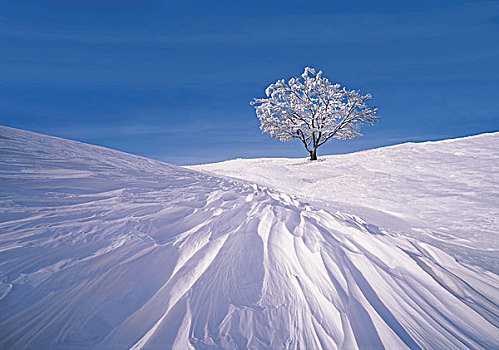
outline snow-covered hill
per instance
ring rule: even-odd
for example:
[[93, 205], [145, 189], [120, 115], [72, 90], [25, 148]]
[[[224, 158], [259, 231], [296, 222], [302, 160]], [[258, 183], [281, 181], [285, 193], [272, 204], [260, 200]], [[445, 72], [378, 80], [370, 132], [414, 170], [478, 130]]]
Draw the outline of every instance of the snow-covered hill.
[[474, 266], [463, 265], [433, 246], [342, 211], [337, 213], [323, 203], [315, 205], [288, 194], [247, 182], [207, 174], [102, 148], [8, 128], [0, 127], [0, 347], [43, 349], [106, 348], [204, 349], [213, 348], [295, 349], [406, 348], [498, 348], [499, 279], [497, 275]]
[[436, 142], [410, 143], [349, 154], [320, 157], [319, 162], [311, 162], [305, 159], [238, 159], [225, 162], [195, 166], [190, 168], [233, 177], [268, 186], [313, 202], [318, 206], [326, 206], [334, 211], [339, 210], [358, 215], [370, 222], [435, 245], [450, 253], [460, 261], [477, 265], [499, 274], [499, 157], [499, 132]]

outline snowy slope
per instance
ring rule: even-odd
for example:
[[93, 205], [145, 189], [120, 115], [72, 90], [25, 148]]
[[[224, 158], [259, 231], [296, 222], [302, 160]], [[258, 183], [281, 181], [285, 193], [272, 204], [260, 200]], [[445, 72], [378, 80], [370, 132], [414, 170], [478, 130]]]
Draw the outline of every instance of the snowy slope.
[[499, 273], [499, 165], [499, 132], [436, 142], [410, 143], [349, 154], [320, 157], [319, 162], [311, 162], [305, 159], [238, 159], [225, 162], [195, 166], [191, 168], [247, 180], [316, 202], [316, 206], [327, 206], [334, 211], [338, 210], [356, 214], [374, 224], [398, 231], [444, 249], [459, 260]]
[[275, 349], [352, 348], [426, 348], [441, 349], [498, 348], [498, 276], [477, 267], [462, 265], [437, 248], [364, 221], [357, 216], [318, 209], [289, 195], [267, 188], [186, 169], [106, 149], [8, 128], [0, 127], [0, 348], [64, 349], [71, 348], [174, 348], [178, 349], [237, 348]]

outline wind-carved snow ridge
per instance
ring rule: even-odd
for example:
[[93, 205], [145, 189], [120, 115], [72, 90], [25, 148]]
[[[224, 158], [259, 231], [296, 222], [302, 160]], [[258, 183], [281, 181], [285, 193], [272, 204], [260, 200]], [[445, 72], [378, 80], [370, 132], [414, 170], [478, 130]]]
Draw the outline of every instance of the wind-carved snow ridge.
[[290, 195], [261, 186], [209, 175], [105, 149], [7, 128], [0, 128], [1, 221], [0, 226], [0, 348], [65, 348], [202, 349], [214, 348], [235, 349], [335, 349], [339, 348], [484, 349], [498, 348], [498, 276], [479, 268], [461, 264], [439, 249], [364, 221], [358, 216], [316, 208]]
[[270, 187], [314, 203], [314, 207], [324, 207], [333, 212], [340, 211], [360, 216], [371, 224], [381, 226], [428, 243], [444, 250], [460, 261], [480, 267], [499, 274], [499, 241], [497, 237], [499, 230], [499, 177], [494, 175], [499, 173], [499, 132], [433, 142], [410, 143], [342, 155], [322, 156], [317, 163], [302, 159], [239, 159], [218, 163], [193, 166], [192, 169], [208, 171], [215, 174], [228, 176]]

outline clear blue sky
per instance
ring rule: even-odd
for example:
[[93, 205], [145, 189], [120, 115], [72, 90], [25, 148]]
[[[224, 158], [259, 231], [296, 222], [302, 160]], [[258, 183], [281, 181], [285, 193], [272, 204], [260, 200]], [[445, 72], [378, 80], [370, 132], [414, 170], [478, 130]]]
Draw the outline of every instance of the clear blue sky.
[[341, 153], [403, 142], [447, 138], [499, 130], [499, 1], [326, 1], [193, 1], [13, 0], [0, 2], [0, 124], [96, 144], [177, 164], [193, 164], [243, 157], [307, 157], [299, 142], [282, 143], [260, 133], [255, 113], [249, 102], [255, 97], [263, 96], [265, 87], [276, 80], [300, 74], [306, 65], [321, 69], [329, 79], [365, 93], [370, 92], [383, 117], [378, 125], [364, 128], [365, 136], [352, 141], [334, 141], [319, 148], [319, 155]]

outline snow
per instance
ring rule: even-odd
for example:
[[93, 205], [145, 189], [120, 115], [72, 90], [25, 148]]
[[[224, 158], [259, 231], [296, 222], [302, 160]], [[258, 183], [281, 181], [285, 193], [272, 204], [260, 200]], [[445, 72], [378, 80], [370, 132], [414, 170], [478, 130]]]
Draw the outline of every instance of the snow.
[[[100, 349], [119, 348], [207, 349], [348, 348], [499, 348], [498, 317], [499, 290], [497, 274], [478, 265], [459, 262], [435, 245], [417, 238], [426, 234], [405, 232], [418, 218], [411, 209], [391, 207], [392, 214], [383, 211], [389, 198], [410, 196], [410, 191], [365, 200], [367, 217], [348, 210], [363, 209], [352, 186], [352, 206], [346, 206], [347, 194], [320, 199], [320, 178], [304, 176], [299, 184], [292, 177], [306, 175], [307, 167], [329, 166], [330, 159], [312, 165], [301, 160], [243, 160], [208, 166], [225, 175], [237, 175], [244, 163], [247, 169], [245, 181], [187, 169], [98, 147], [0, 126], [0, 348]], [[474, 190], [487, 178], [492, 192], [495, 179], [473, 168], [481, 177], [459, 173]], [[491, 170], [489, 148], [474, 156], [483, 159], [482, 172]], [[298, 192], [305, 178], [318, 185], [317, 192]], [[490, 144], [495, 135], [462, 140], [461, 142]], [[355, 170], [355, 154], [343, 156]], [[468, 198], [470, 211], [482, 207]], [[493, 192], [481, 195], [492, 204]], [[283, 188], [271, 177], [279, 174]], [[473, 237], [467, 245], [478, 250]], [[487, 242], [490, 249], [497, 248], [494, 240]], [[424, 192], [437, 198], [435, 189]], [[435, 221], [419, 228], [428, 230]], [[423, 202], [428, 213], [431, 202]], [[390, 190], [401, 189], [394, 182]]]
[[305, 159], [239, 159], [218, 163], [193, 166], [189, 168], [245, 180], [295, 195], [306, 201], [313, 202], [316, 207], [358, 215], [369, 222], [385, 229], [422, 240], [443, 249], [460, 261], [476, 265], [499, 274], [498, 244], [499, 220], [499, 178], [494, 174], [499, 174], [499, 132], [463, 138], [423, 143], [409, 143], [350, 154], [326, 156], [320, 157], [318, 162], [311, 162]]

